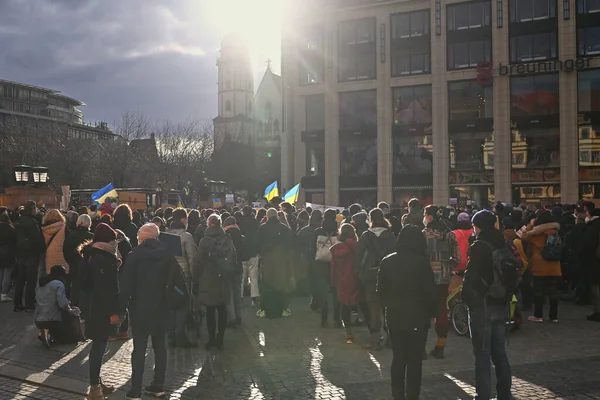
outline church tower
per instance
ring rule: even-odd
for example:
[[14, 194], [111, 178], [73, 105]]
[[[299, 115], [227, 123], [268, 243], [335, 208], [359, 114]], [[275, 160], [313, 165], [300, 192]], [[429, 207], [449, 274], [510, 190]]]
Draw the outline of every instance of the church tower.
[[242, 37], [232, 33], [224, 38], [221, 45], [220, 56], [217, 61], [218, 73], [218, 116], [213, 120], [215, 129], [216, 145], [220, 145], [225, 138], [233, 141], [250, 144], [253, 138], [254, 102], [254, 82], [249, 51]]

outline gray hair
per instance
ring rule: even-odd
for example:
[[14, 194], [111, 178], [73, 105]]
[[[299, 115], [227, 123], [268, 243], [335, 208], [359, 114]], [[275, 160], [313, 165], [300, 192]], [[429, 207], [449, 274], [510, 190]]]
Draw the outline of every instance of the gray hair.
[[76, 226], [79, 227], [90, 228], [91, 224], [91, 218], [86, 214], [81, 214], [77, 219]]

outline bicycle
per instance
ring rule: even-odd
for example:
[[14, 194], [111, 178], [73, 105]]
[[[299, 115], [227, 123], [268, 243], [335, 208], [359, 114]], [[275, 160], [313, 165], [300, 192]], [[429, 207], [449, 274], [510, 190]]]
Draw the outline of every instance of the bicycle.
[[[470, 322], [470, 315], [468, 307], [462, 298], [462, 282], [458, 287], [453, 290], [448, 296], [446, 300], [446, 305], [448, 312], [448, 317], [456, 334], [460, 336], [466, 336], [471, 337]], [[459, 271], [454, 274], [461, 277], [464, 277], [464, 271]]]

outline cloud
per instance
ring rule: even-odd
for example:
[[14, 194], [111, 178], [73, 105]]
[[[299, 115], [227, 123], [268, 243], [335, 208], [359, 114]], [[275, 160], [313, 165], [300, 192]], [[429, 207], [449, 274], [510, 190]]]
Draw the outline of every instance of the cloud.
[[217, 72], [215, 64], [221, 33], [204, 27], [211, 24], [199, 10], [207, 0], [171, 0], [167, 2], [150, 0], [0, 0], [0, 78], [24, 82], [59, 90], [88, 104], [83, 110], [86, 120], [106, 120], [112, 123], [124, 110], [140, 110], [153, 119], [184, 119], [190, 116], [208, 120], [216, 115], [216, 92]]

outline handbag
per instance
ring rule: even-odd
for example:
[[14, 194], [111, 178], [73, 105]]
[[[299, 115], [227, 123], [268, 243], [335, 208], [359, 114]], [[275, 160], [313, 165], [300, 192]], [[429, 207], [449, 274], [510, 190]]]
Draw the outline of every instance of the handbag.
[[329, 236], [319, 235], [317, 238], [315, 261], [330, 262], [332, 258], [330, 248], [339, 242], [336, 236]]

